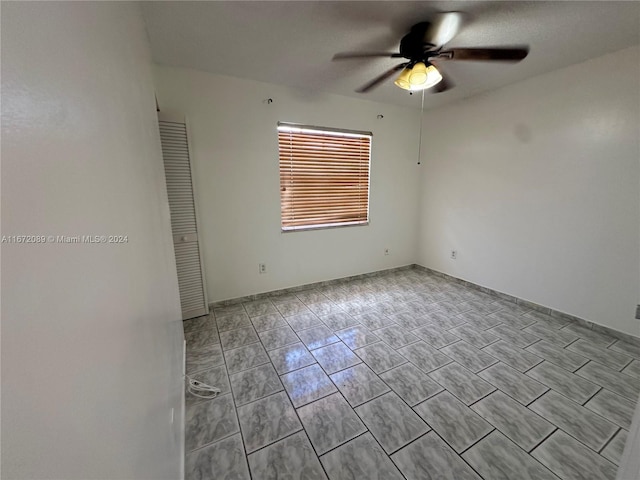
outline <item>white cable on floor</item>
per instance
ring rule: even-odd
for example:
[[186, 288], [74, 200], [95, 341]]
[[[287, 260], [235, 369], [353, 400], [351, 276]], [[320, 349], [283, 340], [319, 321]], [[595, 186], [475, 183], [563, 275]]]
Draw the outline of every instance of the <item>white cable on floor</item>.
[[216, 397], [221, 391], [219, 388], [209, 385], [198, 380], [194, 379], [187, 375], [186, 374], [187, 382], [188, 380], [187, 387], [188, 392], [197, 397], [205, 399], [212, 399]]

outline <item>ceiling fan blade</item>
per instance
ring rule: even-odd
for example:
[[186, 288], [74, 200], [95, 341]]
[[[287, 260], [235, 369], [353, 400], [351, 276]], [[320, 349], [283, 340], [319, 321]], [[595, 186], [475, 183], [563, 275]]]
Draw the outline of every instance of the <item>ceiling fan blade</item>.
[[436, 84], [433, 88], [429, 89], [429, 92], [434, 93], [441, 93], [449, 90], [453, 88], [455, 84], [448, 75], [444, 73], [440, 67], [437, 67], [442, 77], [442, 80]]
[[341, 52], [343, 53], [338, 53], [333, 56], [332, 60], [343, 60], [347, 59], [368, 58], [382, 57], [385, 58], [400, 58], [403, 56], [399, 53], [385, 52]]
[[425, 42], [439, 47], [451, 41], [457, 34], [462, 24], [463, 15], [459, 12], [445, 12], [437, 15], [433, 20], [425, 33], [424, 40]]
[[356, 92], [361, 93], [366, 93], [376, 87], [383, 82], [392, 76], [397, 72], [405, 68], [409, 63], [402, 63], [393, 67], [356, 90]]
[[498, 61], [517, 62], [522, 60], [528, 55], [529, 47], [511, 47], [509, 48], [455, 48], [441, 51], [437, 58], [441, 60], [459, 60], [482, 61]]

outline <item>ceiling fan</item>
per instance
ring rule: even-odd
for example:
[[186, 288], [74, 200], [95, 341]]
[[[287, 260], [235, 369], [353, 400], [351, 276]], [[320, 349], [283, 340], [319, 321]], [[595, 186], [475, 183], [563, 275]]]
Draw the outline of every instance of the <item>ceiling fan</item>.
[[429, 89], [436, 93], [443, 92], [453, 87], [453, 82], [442, 72], [439, 62], [454, 60], [487, 61], [518, 62], [526, 57], [529, 50], [528, 46], [511, 46], [496, 48], [461, 48], [443, 49], [444, 45], [454, 38], [461, 26], [463, 14], [459, 12], [440, 13], [431, 21], [418, 23], [401, 39], [399, 53], [377, 52], [345, 52], [334, 55], [333, 60], [382, 57], [389, 58], [402, 58], [407, 59], [355, 90], [360, 93], [367, 93], [400, 71], [400, 75], [395, 80], [395, 85], [411, 92]]

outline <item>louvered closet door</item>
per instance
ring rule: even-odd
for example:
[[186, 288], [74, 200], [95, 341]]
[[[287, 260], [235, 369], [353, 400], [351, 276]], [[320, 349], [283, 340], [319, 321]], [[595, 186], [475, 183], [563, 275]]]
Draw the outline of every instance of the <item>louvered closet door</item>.
[[190, 154], [186, 123], [182, 117], [170, 117], [159, 113], [159, 123], [169, 203], [182, 311], [183, 320], [207, 314], [208, 310], [206, 291], [198, 238], [197, 219], [191, 171]]

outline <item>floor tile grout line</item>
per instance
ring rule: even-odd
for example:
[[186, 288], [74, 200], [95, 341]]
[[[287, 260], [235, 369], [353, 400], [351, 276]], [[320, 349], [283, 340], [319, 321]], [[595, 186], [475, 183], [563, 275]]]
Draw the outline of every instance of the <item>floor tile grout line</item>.
[[186, 457], [215, 444], [230, 438], [235, 435], [241, 435], [240, 428], [238, 430], [230, 433], [220, 438], [188, 451], [185, 450], [185, 457]]
[[[503, 433], [497, 428], [493, 430], [498, 432], [506, 438], [512, 443], [514, 444], [517, 449], [521, 450], [524, 454], [529, 456], [535, 462], [540, 465], [546, 470], [557, 476], [551, 469], [541, 462], [529, 452], [513, 441]], [[556, 428], [548, 435], [535, 447], [530, 451], [532, 452], [536, 448], [546, 441], [552, 434], [561, 429], [559, 429], [554, 423], [548, 422]]]
[[[429, 431], [433, 430], [433, 428], [416, 412], [414, 407], [411, 406], [386, 383], [380, 376], [380, 374], [378, 374], [374, 371], [367, 364], [367, 366], [378, 378], [389, 390], [373, 398], [366, 401], [359, 405], [358, 404], [358, 408], [372, 401], [381, 397], [386, 394], [391, 393], [392, 393], [397, 397], [415, 414], [428, 426], [430, 430]], [[356, 410], [356, 407], [350, 407], [352, 408], [352, 409], [360, 419], [365, 426], [369, 430], [366, 424], [362, 419]], [[347, 403], [351, 406], [351, 404], [346, 399], [335, 382], [334, 383], [334, 384], [343, 397]], [[385, 449], [380, 445], [380, 448], [381, 446], [383, 452], [390, 458], [390, 454], [387, 454]], [[444, 387], [434, 380], [434, 382], [440, 386], [442, 388]], [[375, 437], [372, 432], [372, 437], [377, 441]], [[405, 444], [404, 446], [395, 451], [397, 451], [407, 445]], [[397, 366], [393, 368], [395, 368], [405, 364], [402, 364]], [[428, 431], [423, 434], [423, 435], [427, 435]], [[436, 395], [434, 395], [428, 398], [432, 398]], [[392, 369], [390, 369], [386, 371], [390, 371]], [[429, 399], [425, 399], [424, 401], [428, 400]], [[437, 393], [441, 393], [443, 392], [439, 392]], [[421, 401], [419, 404], [422, 403]], [[384, 373], [386, 372], [381, 372]]]
[[[299, 416], [296, 408], [293, 404], [293, 402], [289, 394], [286, 390], [271, 358], [269, 355], [265, 345], [263, 344], [262, 340], [258, 335], [259, 341], [262, 345], [263, 349], [267, 352], [267, 356], [269, 360], [269, 363], [275, 372], [282, 387], [282, 390], [272, 393], [271, 395], [274, 395], [282, 391], [284, 391], [296, 416], [301, 427], [302, 431], [304, 431], [309, 443], [316, 454], [316, 457], [321, 465], [324, 472], [324, 468], [319, 460], [317, 453], [312, 443], [311, 443], [305, 428]], [[251, 476], [251, 471], [247, 452], [245, 442], [244, 436], [241, 429], [239, 417], [237, 411], [239, 407], [236, 405], [234, 397], [234, 405], [236, 409], [236, 415], [242, 440], [247, 466]], [[270, 395], [266, 396], [261, 398], [265, 398]], [[253, 401], [261, 400], [257, 399]], [[247, 405], [252, 402], [250, 402], [245, 405]], [[297, 433], [298, 431], [291, 434]], [[301, 342], [299, 338], [297, 339]], [[274, 443], [273, 441], [270, 445]]]
[[[522, 372], [521, 373], [528, 376], [527, 373], [529, 372], [540, 365], [541, 365], [547, 360], [543, 358], [542, 361], [534, 365], [528, 369]], [[543, 382], [538, 382], [541, 383]], [[549, 363], [551, 363], [550, 361]], [[538, 381], [537, 379], [536, 381]]]
[[[390, 389], [388, 390], [378, 394], [371, 398], [370, 398], [354, 407], [345, 397], [345, 399], [351, 408], [355, 411], [356, 408], [359, 408], [389, 393], [396, 393], [397, 396], [397, 394], [394, 390]], [[338, 386], [336, 384], [336, 387], [340, 393], [344, 396], [344, 393], [340, 390]], [[385, 383], [385, 386], [389, 387]], [[397, 397], [401, 398], [399, 395]], [[409, 408], [411, 408], [410, 405]]]
[[282, 392], [286, 390], [282, 387], [281, 389], [256, 398], [249, 401], [245, 403], [238, 405], [236, 401], [235, 403], [236, 409], [239, 409], [246, 406], [271, 396]]
[[[315, 452], [318, 459], [330, 451], [334, 450], [356, 438], [360, 436], [365, 434], [370, 431], [366, 424], [362, 420], [355, 410], [356, 409], [352, 408], [340, 390], [336, 392], [332, 392], [331, 396], [332, 395], [339, 395], [342, 399], [349, 407], [358, 418], [365, 428], [365, 431], [347, 440], [342, 442], [338, 445], [325, 452], [320, 455], [311, 441], [310, 442]], [[298, 409], [294, 408], [303, 428], [307, 434], [306, 429], [299, 415]], [[315, 400], [314, 402], [310, 402], [304, 406], [307, 406], [313, 403], [318, 400]], [[326, 396], [322, 398], [326, 398], [331, 395]]]
[[258, 339], [257, 341], [253, 341], [249, 343], [238, 346], [231, 349], [225, 349], [222, 345], [223, 353], [227, 351], [234, 350], [238, 348], [241, 348], [250, 345], [252, 345], [259, 342], [260, 340]]
[[[543, 442], [547, 438], [559, 427], [537, 412], [534, 411], [526, 405], [524, 405], [501, 390], [497, 389], [492, 392], [481, 399], [468, 406], [469, 408], [492, 395], [498, 392], [507, 397], [518, 405], [527, 410], [531, 414], [541, 419], [550, 425], [555, 428], [548, 434], [544, 436], [542, 440], [540, 440], [536, 446]], [[502, 431], [499, 427], [493, 424], [490, 419], [486, 418], [479, 412], [472, 408], [472, 410], [507, 438], [526, 452], [529, 453], [506, 433]], [[540, 398], [548, 392], [545, 392], [537, 398]], [[536, 448], [535, 445], [530, 451]]]
[[581, 340], [586, 342], [605, 353], [606, 353], [610, 350], [608, 347], [602, 348], [586, 339], [579, 337], [573, 342], [563, 348], [574, 354], [579, 355], [589, 360], [604, 366], [610, 369], [615, 371], [620, 372], [625, 368], [631, 363], [633, 362], [634, 358], [633, 356], [614, 350], [610, 351], [614, 353], [619, 353], [624, 355], [630, 357], [630, 359], [621, 369], [617, 369], [609, 366], [597, 360], [587, 356], [585, 354], [568, 349], [568, 347]]
[[[220, 366], [224, 366], [224, 370], [229, 384], [229, 392], [225, 393], [232, 393], [230, 377], [226, 363], [226, 359], [221, 344], [220, 345], [220, 351], [222, 359], [222, 364], [221, 364], [199, 372], [186, 373], [186, 351], [185, 354], [185, 377], [189, 376], [196, 375], [205, 371], [211, 370], [215, 368], [219, 368]], [[185, 395], [185, 413], [187, 408], [186, 401], [187, 396], [186, 385], [184, 385]], [[217, 327], [217, 323], [214, 319], [214, 327], [217, 333], [219, 339], [219, 332]], [[235, 400], [232, 394], [232, 401], [235, 408]], [[183, 379], [183, 384], [187, 383], [186, 382], [186, 378]], [[214, 398], [218, 398], [217, 394]], [[237, 420], [237, 414], [236, 417]]]
[[[291, 401], [293, 406], [295, 410], [299, 409], [316, 402], [316, 401], [324, 399], [336, 393], [340, 393], [340, 390], [336, 388], [336, 390], [331, 391], [319, 397], [305, 403], [297, 406], [293, 404], [293, 400], [289, 397]], [[353, 408], [349, 403], [349, 405], [353, 410]], [[289, 394], [288, 390], [286, 393]]]
[[[234, 394], [234, 403], [236, 407], [236, 410], [241, 406], [251, 403], [260, 399], [265, 398], [270, 395], [277, 393], [285, 389], [275, 367], [268, 354], [268, 351], [261, 338], [258, 335], [258, 342], [260, 342], [263, 348], [267, 354], [268, 359], [269, 357], [269, 362], [256, 366], [250, 368], [244, 371], [244, 372], [261, 367], [268, 364], [272, 367], [277, 377], [282, 389], [272, 393], [246, 403], [242, 405], [238, 406]], [[232, 392], [233, 390], [230, 375], [229, 379]], [[250, 345], [257, 342], [252, 342]]]
[[[345, 344], [342, 340], [338, 340], [338, 341], [331, 344], [320, 347], [310, 352], [325, 374], [330, 377], [330, 375], [340, 372], [364, 362], [358, 355]], [[322, 365], [315, 356], [312, 352], [318, 350], [322, 348], [329, 347], [336, 345], [338, 343], [342, 344], [345, 347], [353, 354], [358, 358], [359, 362], [345, 367], [330, 373]]]
[[[613, 343], [606, 347], [607, 349], [611, 349], [611, 347], [615, 346], [617, 343], [623, 341], [620, 339], [615, 339], [617, 340], [613, 342]], [[614, 351], [616, 351], [615, 349]]]
[[[402, 403], [411, 410], [413, 414], [417, 415], [423, 423], [427, 426], [429, 430], [418, 437], [425, 435], [430, 431], [434, 429], [410, 406], [396, 393], [392, 390], [391, 390], [369, 400], [358, 406], [359, 408], [368, 403], [374, 400], [378, 399], [387, 394], [393, 393]], [[380, 446], [383, 452], [390, 458], [391, 454], [386, 452], [386, 449], [382, 446], [380, 442], [376, 437], [372, 431], [371, 434], [374, 439]], [[371, 431], [364, 420], [354, 407], [353, 410], [363, 424], [364, 424], [368, 431]], [[403, 448], [408, 444], [404, 444], [403, 446], [395, 450], [393, 453]]]
[[[407, 404], [430, 428], [433, 431], [441, 437], [444, 442], [462, 459], [461, 455], [463, 452], [459, 453], [443, 438], [439, 435], [437, 431], [416, 411], [416, 407], [428, 401], [445, 392], [451, 395], [455, 398], [467, 408], [477, 415], [479, 414], [470, 408], [470, 405], [466, 405], [462, 400], [457, 397], [443, 386], [434, 380], [431, 379], [443, 388], [443, 390], [420, 402], [412, 407]], [[497, 428], [494, 425], [487, 421], [487, 424], [494, 428], [491, 431], [475, 442], [472, 446], [479, 442], [483, 438], [487, 436], [494, 430]], [[482, 398], [485, 398], [495, 392], [495, 389], [486, 395]], [[403, 399], [398, 395], [403, 401]], [[467, 448], [465, 451], [469, 449]]]
[[[231, 398], [231, 402], [233, 405], [234, 414], [238, 423], [238, 431], [229, 433], [223, 437], [213, 441], [197, 447], [188, 451], [186, 449], [186, 444], [185, 447], [185, 456], [192, 453], [202, 449], [227, 438], [240, 432], [240, 421], [238, 418], [238, 414], [236, 410], [236, 406], [233, 400], [233, 395]], [[203, 405], [216, 399], [223, 397], [227, 395], [231, 395], [231, 388], [229, 388], [229, 391], [224, 393], [221, 395], [217, 395], [213, 398], [208, 399], [203, 401], [189, 406], [190, 408], [199, 405]], [[186, 405], [185, 410], [186, 412]], [[186, 424], [186, 417], [185, 422]]]
[[[369, 429], [367, 428], [366, 427], [365, 431], [350, 439], [334, 447], [333, 447], [320, 455], [316, 454], [316, 455], [321, 462], [321, 458], [334, 451], [342, 447], [348, 443], [361, 437], [367, 434], [367, 433], [371, 433]], [[374, 439], [375, 441], [375, 436], [374, 438], [372, 433], [371, 435]], [[376, 443], [378, 443], [377, 441], [376, 439]], [[381, 445], [380, 448], [382, 448]], [[384, 448], [383, 451], [384, 453]]]
[[[621, 372], [630, 365], [634, 360], [633, 356], [632, 358], [631, 356], [631, 360], [620, 369], [616, 371], [623, 373]], [[614, 351], [615, 353], [615, 350]]]
[[253, 480], [253, 473], [252, 473], [249, 461], [249, 455], [246, 448], [244, 437], [241, 432], [242, 446], [242, 447], [244, 451], [245, 458], [245, 462], [247, 467], [247, 471], [249, 472], [249, 480]]
[[[552, 431], [545, 436], [532, 448], [527, 452], [530, 455], [540, 446], [548, 439], [557, 431], [561, 429], [553, 423], [545, 419], [548, 423], [554, 427]], [[540, 417], [543, 418], [544, 420], [544, 417]]]
[[526, 350], [525, 349], [540, 342], [544, 340], [542, 338], [538, 338], [538, 340], [529, 345], [525, 346], [527, 347], [522, 348], [522, 350]]
[[590, 358], [586, 357], [585, 357], [587, 360], [587, 362], [585, 363], [577, 369], [573, 373], [577, 375], [577, 372], [581, 370], [590, 363], [593, 361]]
[[618, 428], [618, 429], [614, 431], [613, 435], [609, 438], [597, 452], [598, 454], [602, 454], [602, 453], [606, 448], [613, 440], [621, 430], [621, 427]]
[[[427, 425], [428, 429], [428, 430], [409, 442], [397, 448], [390, 453], [387, 453], [383, 447], [383, 451], [389, 459], [393, 462], [392, 457], [391, 459], [392, 456], [412, 443], [417, 441], [419, 440], [430, 433], [430, 432], [435, 431], [427, 424], [429, 423], [422, 421]], [[398, 466], [398, 470], [401, 471], [399, 468]]]
[[[435, 380], [430, 377], [429, 374], [424, 372], [424, 371], [408, 360], [401, 364], [395, 366], [390, 369], [384, 371], [379, 374], [374, 371], [370, 366], [365, 363], [367, 366], [390, 391], [395, 393], [409, 408], [415, 411], [415, 406], [416, 406], [434, 397], [438, 394], [446, 390], [442, 385]], [[415, 405], [413, 407], [407, 403], [405, 399], [400, 396], [381, 376], [382, 374], [403, 366], [408, 363], [412, 365], [442, 389], [442, 390], [419, 402]]]
[[[495, 389], [490, 393], [494, 393], [495, 391], [499, 391], [522, 406], [527, 407], [548, 392], [551, 388], [541, 382], [534, 379], [532, 379], [540, 384], [547, 389], [528, 403], [525, 404], [508, 393], [502, 390], [497, 386], [482, 377], [481, 377], [484, 381], [490, 384]], [[495, 363], [492, 367], [496, 365]], [[502, 363], [504, 362], [499, 362]], [[508, 367], [511, 368], [513, 367]], [[517, 372], [520, 373], [522, 372]]]
[[485, 434], [481, 437], [475, 440], [472, 444], [468, 446], [458, 454], [461, 458], [463, 454], [472, 448], [495, 431], [499, 431], [499, 429], [492, 424], [488, 422], [487, 422], [492, 428], [489, 432]]
[[[573, 400], [562, 393], [556, 390], [542, 382], [538, 382], [545, 386], [548, 390], [531, 402], [526, 405], [527, 407], [537, 400], [538, 400], [548, 393], [552, 392], [565, 398], [569, 401], [581, 406], [584, 407], [584, 405], [580, 403]], [[597, 383], [592, 382], [595, 386], [599, 387], [596, 393], [600, 392], [602, 389], [606, 390], [602, 385], [598, 385]], [[589, 397], [592, 398], [594, 397]]]
[[247, 324], [235, 326], [233, 328], [229, 328], [224, 330], [218, 330], [219, 334], [221, 333], [225, 333], [242, 329], [250, 327], [255, 329], [254, 325], [253, 324], [249, 318], [249, 323]]
[[[205, 367], [200, 370], [193, 371], [189, 372], [186, 372], [187, 375], [196, 374], [202, 371], [208, 370], [212, 368], [218, 367], [224, 363], [224, 356], [221, 345], [220, 348], [220, 355], [222, 358], [222, 363]], [[185, 360], [189, 357], [188, 348], [185, 352]], [[185, 371], [186, 369], [186, 364], [185, 366]], [[211, 344], [214, 345], [218, 345], [216, 344]], [[189, 362], [184, 362], [187, 363]]]
[[[581, 339], [588, 342], [593, 344], [596, 345], [596, 343], [581, 335], [572, 331], [573, 330], [567, 330], [574, 335], [579, 336], [576, 340]], [[616, 339], [612, 337], [613, 341], [609, 343], [604, 347], [602, 348], [607, 349], [609, 349], [609, 347], [615, 344], [619, 339]], [[587, 329], [598, 336], [606, 337], [607, 335], [593, 330], [591, 329]], [[570, 323], [561, 328], [564, 329], [568, 327], [573, 325], [573, 326], [577, 325], [574, 323]], [[571, 343], [575, 343], [575, 341], [574, 342]]]
[[387, 456], [392, 463], [397, 469], [404, 478], [408, 478], [406, 476], [400, 467], [400, 465], [394, 460], [393, 455], [397, 454], [402, 450], [417, 442], [432, 432], [437, 435], [437, 433], [429, 426], [429, 430], [415, 439], [411, 441], [395, 451], [391, 454], [387, 454]]
[[[560, 431], [578, 443], [582, 446], [586, 447], [589, 451], [596, 455], [597, 455], [601, 456], [599, 452], [595, 449], [577, 438], [573, 435], [562, 428], [552, 423], [553, 425], [557, 427], [556, 431]], [[612, 436], [611, 438], [615, 437], [615, 436], [619, 430], [619, 428], [614, 431], [615, 432]], [[607, 459], [608, 462], [612, 463], [611, 461]], [[610, 440], [610, 438], [607, 442], [607, 444]], [[616, 427], [618, 427], [617, 424]]]
[[[291, 373], [298, 372], [303, 369], [314, 365], [319, 365], [315, 357], [313, 357], [314, 361], [314, 362], [311, 363], [285, 372], [281, 374], [281, 372], [280, 374], [276, 368], [276, 372], [280, 378], [287, 375]], [[273, 363], [274, 362], [270, 359], [271, 363]], [[274, 367], [275, 369], [275, 364]]]
[[[211, 327], [206, 326], [208, 325], [203, 325], [203, 326], [187, 331], [186, 332], [183, 328], [183, 335], [185, 336], [196, 332], [200, 332], [204, 330], [210, 329]], [[215, 320], [213, 319], [210, 320], [215, 323]]]
[[[241, 435], [241, 439], [243, 439], [241, 432], [240, 422], [238, 417], [237, 408], [231, 385], [230, 377], [226, 363], [226, 359], [224, 356], [224, 352], [221, 345], [220, 347], [223, 361], [222, 366], [224, 366], [224, 370], [226, 375], [227, 381], [229, 384], [229, 391], [222, 395], [221, 396], [228, 394], [231, 395], [231, 400], [233, 407], [233, 412], [236, 420], [237, 426], [237, 432], [233, 432]], [[219, 331], [217, 326], [217, 322], [214, 318], [214, 329], [215, 327], [219, 339]], [[185, 394], [185, 432], [186, 430], [186, 412], [187, 408], [186, 403], [186, 391]], [[219, 397], [217, 394], [216, 397], [205, 401], [211, 401]], [[234, 434], [232, 434], [223, 438], [227, 438]], [[246, 448], [245, 450], [245, 456], [246, 454]], [[186, 450], [185, 452], [185, 458], [186, 456]], [[216, 443], [212, 442], [209, 444]]]
[[[640, 360], [640, 353], [638, 353], [638, 357], [636, 354], [629, 353], [623, 350], [617, 350], [611, 347], [615, 347], [618, 343], [625, 344], [629, 344], [621, 339], [617, 339], [616, 341], [606, 347], [605, 346], [605, 350], [609, 350], [617, 353], [621, 353], [626, 355], [632, 357], [632, 359]], [[640, 345], [637, 345], [638, 348], [640, 348]], [[628, 345], [634, 346], [636, 346], [632, 344]]]
[[[569, 370], [566, 368], [547, 358], [543, 357], [543, 361], [546, 361], [570, 373], [573, 373], [580, 368], [586, 364], [590, 360], [588, 358], [575, 352], [569, 350], [566, 352], [561, 352], [564, 354], [568, 353], [576, 355], [582, 357], [586, 362], [573, 370]], [[551, 342], [547, 342], [547, 343], [558, 350], [563, 351], [565, 350], [565, 348]], [[528, 351], [528, 346], [524, 350]], [[539, 354], [535, 354], [539, 356]], [[529, 352], [532, 353], [534, 352]]]
[[251, 343], [243, 345], [229, 349], [224, 349], [221, 344], [221, 348], [223, 353], [228, 352], [242, 348], [256, 343], [258, 342], [251, 342]]
[[[594, 394], [587, 398], [584, 402], [580, 403], [579, 404], [584, 407], [587, 403], [591, 400], [599, 393], [605, 388], [597, 384], [594, 385], [596, 385], [599, 387], [600, 387]], [[576, 403], [578, 403], [577, 401]]]
[[[286, 436], [270, 441], [267, 443], [249, 453], [246, 453], [247, 458], [252, 455], [268, 448], [279, 442], [287, 439], [288, 438], [301, 432], [306, 432], [303, 427], [301, 423], [299, 429], [289, 433]], [[247, 451], [245, 445], [245, 452]]]
[[[508, 365], [500, 359], [499, 359], [495, 357], [492, 357], [496, 359], [496, 362], [492, 364], [487, 366], [476, 372], [471, 372], [473, 373], [478, 376], [479, 376], [480, 373], [483, 372], [496, 365], [499, 363], [505, 363], [503, 364]], [[485, 381], [488, 381], [486, 380], [482, 379]]]
[[[605, 386], [598, 385], [594, 380], [589, 379], [589, 378], [578, 375], [578, 377], [602, 387], [605, 390], [609, 392], [620, 396], [629, 400], [634, 401], [636, 397], [632, 398], [628, 397], [609, 388]], [[632, 379], [637, 378], [623, 373], [625, 372], [620, 372], [612, 369], [592, 360], [586, 363], [575, 372], [577, 376], [577, 372], [587, 365], [592, 362], [599, 366], [608, 370], [610, 370], [614, 373], [619, 373], [628, 376]]]
[[[314, 446], [311, 441], [308, 433], [304, 427], [304, 424], [302, 432], [303, 431], [306, 437], [308, 442], [316, 456], [316, 458], [322, 470], [327, 478], [329, 478], [328, 472], [326, 470], [324, 465], [321, 460], [320, 456], [317, 453]], [[361, 434], [364, 435], [368, 430]], [[297, 410], [296, 413], [297, 415]]]
[[[590, 358], [585, 364], [575, 369], [573, 372], [569, 371], [567, 372], [571, 373], [574, 373], [579, 370], [583, 367], [590, 362]], [[616, 371], [619, 372], [625, 368], [629, 366], [629, 364], [633, 362], [633, 357], [628, 363], [620, 369]], [[374, 372], [375, 375], [383, 382], [385, 382], [379, 376], [385, 372], [383, 372], [378, 373]], [[618, 429], [609, 440], [610, 441], [616, 436], [620, 429], [618, 427]], [[608, 348], [614, 345], [617, 341], [616, 340], [612, 340], [614, 341], [605, 348]], [[600, 387], [599, 390], [590, 398], [594, 398], [592, 397], [598, 394], [597, 393], [603, 389], [603, 387], [598, 385]], [[518, 348], [522, 350], [524, 350], [526, 349], [519, 346], [511, 344], [512, 345], [516, 348]], [[442, 291], [444, 292], [449, 291], [453, 291], [449, 289], [443, 289], [439, 291]], [[414, 315], [420, 315], [420, 313], [418, 312], [410, 312]], [[423, 284], [423, 287], [427, 287], [431, 284]], [[521, 312], [520, 315], [524, 315], [529, 312]], [[490, 312], [486, 314], [489, 315], [497, 312]], [[441, 350], [432, 345], [429, 345], [438, 350]], [[401, 365], [397, 365], [392, 368], [397, 368]], [[507, 311], [509, 310], [504, 309], [499, 309], [498, 311], [504, 310]], [[536, 343], [541, 340], [539, 339], [533, 343]], [[543, 393], [541, 396], [548, 392], [549, 390], [548, 388], [547, 392]], [[415, 330], [415, 329], [408, 329], [408, 331]], [[475, 373], [479, 373], [484, 370], [484, 369], [478, 372], [475, 372]], [[398, 301], [396, 300], [390, 299], [390, 301]], [[541, 363], [547, 359], [543, 359], [540, 363]], [[529, 403], [529, 405], [535, 401], [534, 399], [533, 401]], [[386, 372], [392, 369], [390, 369], [386, 370], [384, 371]], [[586, 404], [590, 399], [589, 399], [584, 403]], [[540, 364], [538, 364], [531, 368], [533, 368]], [[414, 300], [406, 300], [409, 301], [416, 301]], [[347, 346], [347, 349], [348, 347], [351, 351], [351, 348]], [[419, 326], [415, 328], [420, 328], [420, 326]], [[271, 364], [273, 365], [273, 363], [271, 360]], [[210, 367], [213, 368], [215, 368], [215, 366]], [[617, 370], [613, 369], [611, 370], [615, 371]], [[410, 406], [409, 406], [409, 408], [414, 408]], [[298, 333], [294, 331], [294, 333], [295, 333], [297, 334]], [[421, 340], [422, 340], [424, 341], [425, 340], [421, 338]], [[420, 404], [421, 402], [416, 405], [416, 406]], [[524, 372], [526, 372], [530, 370], [530, 369], [526, 371]], [[490, 367], [486, 367], [485, 369], [488, 368]], [[576, 338], [576, 340], [574, 342], [578, 340]], [[426, 342], [427, 344], [430, 342]], [[226, 363], [225, 361], [225, 365], [226, 367]], [[552, 363], [554, 362], [550, 362], [548, 363]], [[433, 371], [437, 370], [439, 369], [436, 369]], [[623, 396], [623, 398], [627, 398], [625, 397]], [[455, 325], [454, 327], [451, 328], [455, 328]], [[569, 346], [570, 344], [566, 345]], [[355, 350], [354, 348], [352, 351]], [[585, 380], [589, 381], [588, 379]], [[476, 402], [473, 403], [477, 403], [477, 400]], [[570, 324], [565, 325], [566, 326]], [[303, 342], [302, 342], [303, 344], [305, 343]], [[395, 348], [394, 351], [396, 351]], [[630, 378], [632, 378], [631, 375]], [[609, 391], [608, 388], [607, 391]], [[614, 392], [613, 392], [614, 394], [616, 393]], [[526, 345], [529, 346], [531, 345]], [[445, 346], [441, 347], [442, 348]], [[623, 353], [625, 352], [620, 352]], [[379, 313], [378, 311], [377, 313]], [[382, 315], [384, 315], [383, 313]], [[510, 343], [509, 341], [508, 343]], [[522, 371], [521, 373], [523, 373]], [[388, 391], [387, 393], [389, 393]], [[432, 398], [431, 396], [430, 398]], [[472, 403], [471, 405], [473, 405]], [[404, 448], [403, 446], [402, 448]], [[605, 448], [604, 446], [603, 448]], [[224, 354], [223, 355], [224, 357]], [[365, 363], [366, 365], [366, 362]], [[386, 382], [385, 383], [386, 385]], [[436, 433], [437, 435], [437, 432]]]
[[[473, 467], [462, 457], [461, 453], [458, 453], [454, 447], [432, 427], [423, 419], [431, 429], [423, 435], [412, 441], [408, 443], [401, 448], [397, 450], [394, 454], [416, 442], [425, 436], [432, 432], [449, 448], [450, 448], [454, 455], [455, 455], [463, 462], [471, 468], [471, 470], [478, 474], [481, 479], [485, 479]], [[484, 436], [471, 446], [475, 446], [479, 441], [495, 431], [495, 426], [488, 434]], [[402, 472], [396, 463], [397, 468]], [[435, 396], [429, 397], [431, 398], [436, 397]], [[467, 451], [470, 447], [464, 451]], [[390, 457], [392, 461], [395, 461]]]
[[[596, 453], [600, 453], [599, 452], [559, 426], [554, 423], [534, 410], [530, 409], [534, 413], [540, 416], [556, 427], [564, 433], [572, 438], [581, 444], [585, 446], [590, 450]], [[616, 428], [612, 436], [609, 441], [615, 436], [621, 427], [613, 422], [612, 422], [596, 412], [591, 411], [593, 410], [587, 409], [592, 413], [609, 423]], [[553, 391], [557, 394], [566, 398], [570, 401], [573, 401], [556, 391], [551, 389], [548, 391]], [[545, 392], [545, 394], [541, 395], [537, 400], [549, 392]], [[584, 408], [587, 408], [582, 405], [576, 404]], [[577, 403], [576, 401], [572, 403]]]
[[[496, 390], [499, 388], [490, 382], [457, 362], [454, 361], [457, 365], [466, 370], [473, 375], [478, 377], [479, 379], [488, 384], [494, 389], [489, 394]], [[438, 383], [431, 375], [433, 373], [437, 371], [450, 365], [451, 363], [440, 366], [427, 374], [430, 378]], [[452, 395], [466, 405], [464, 401], [451, 392]], [[496, 365], [501, 362], [497, 362], [483, 370], [486, 370]], [[444, 389], [448, 391], [445, 386], [439, 383]]]
[[611, 392], [607, 390], [603, 387], [601, 387], [599, 391], [591, 397], [588, 401], [581, 405], [584, 409], [585, 408], [595, 415], [606, 421], [614, 426], [627, 430], [627, 429], [623, 427], [616, 422], [605, 417], [605, 416], [598, 412], [593, 410], [587, 406], [586, 405], [589, 401], [593, 399], [596, 395], [602, 391], [606, 391], [615, 395], [617, 395], [624, 399], [626, 399], [626, 397], [624, 397], [615, 393], [616, 392]]
[[475, 400], [471, 403], [465, 405], [469, 408], [485, 399], [490, 396], [497, 391], [501, 391], [498, 388], [492, 385], [495, 388], [492, 391]]
[[[555, 392], [574, 402], [579, 404], [580, 403], [574, 400], [563, 394], [552, 387], [548, 385], [543, 381], [532, 377], [526, 374], [530, 371], [539, 366], [545, 362], [542, 362], [529, 370], [525, 374], [530, 378], [544, 385]], [[579, 379], [584, 380], [602, 389], [603, 387], [595, 382], [583, 377], [576, 375]], [[571, 374], [571, 373], [575, 375], [575, 372], [570, 372], [564, 369], [562, 369], [565, 373]], [[563, 368], [556, 365], [551, 362], [548, 362], [552, 365], [558, 368]], [[586, 362], [581, 368], [591, 362]]]

